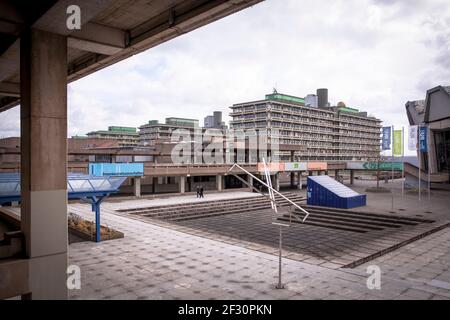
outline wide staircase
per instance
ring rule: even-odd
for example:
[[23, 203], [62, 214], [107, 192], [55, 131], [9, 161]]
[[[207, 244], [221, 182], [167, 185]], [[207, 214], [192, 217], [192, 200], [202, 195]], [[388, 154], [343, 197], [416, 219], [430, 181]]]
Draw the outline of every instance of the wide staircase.
[[[230, 214], [247, 212], [259, 210], [263, 210], [271, 208], [271, 201], [267, 198], [260, 195], [255, 197], [249, 197], [230, 199], [184, 203], [170, 205], [154, 206], [129, 209], [116, 210], [119, 212], [157, 219], [172, 221], [182, 221]], [[298, 193], [287, 192], [282, 194], [295, 203], [300, 204], [307, 200]], [[292, 206], [288, 201], [277, 195], [276, 199], [277, 207]]]
[[[340, 230], [350, 231], [360, 233], [364, 233], [375, 230], [382, 230], [388, 228], [396, 229], [405, 226], [412, 226], [424, 223], [430, 223], [434, 222], [433, 220], [407, 217], [395, 216], [384, 214], [379, 214], [356, 211], [351, 211], [342, 209], [319, 207], [304, 205], [306, 206], [301, 206], [310, 213], [304, 224]], [[285, 213], [277, 219], [286, 222], [301, 223], [295, 216], [301, 218], [305, 215], [300, 210], [296, 209], [289, 213]]]

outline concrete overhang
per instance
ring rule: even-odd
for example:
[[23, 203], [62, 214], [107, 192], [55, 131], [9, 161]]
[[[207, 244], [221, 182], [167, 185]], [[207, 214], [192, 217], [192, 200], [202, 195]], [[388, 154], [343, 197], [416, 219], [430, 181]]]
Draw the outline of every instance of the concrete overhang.
[[[13, 0], [0, 0], [0, 112], [20, 104], [20, 35], [30, 28], [34, 28], [66, 36], [68, 44], [68, 82], [74, 81], [136, 54], [200, 27], [258, 3], [264, 0], [95, 0], [43, 0], [37, 1]], [[66, 23], [69, 16], [67, 10], [70, 5], [78, 5], [81, 13], [81, 30], [69, 30]]]

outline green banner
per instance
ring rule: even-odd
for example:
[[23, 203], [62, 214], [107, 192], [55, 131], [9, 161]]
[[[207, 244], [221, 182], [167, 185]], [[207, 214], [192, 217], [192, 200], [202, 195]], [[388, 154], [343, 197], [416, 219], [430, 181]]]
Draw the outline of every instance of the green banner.
[[[403, 163], [401, 162], [380, 162], [379, 165], [380, 170], [396, 170], [400, 171], [403, 170]], [[377, 162], [364, 162], [362, 166], [363, 166], [364, 169], [371, 170], [376, 170], [377, 168]]]
[[401, 156], [403, 153], [403, 141], [402, 130], [394, 130], [393, 139], [393, 152], [394, 156]]

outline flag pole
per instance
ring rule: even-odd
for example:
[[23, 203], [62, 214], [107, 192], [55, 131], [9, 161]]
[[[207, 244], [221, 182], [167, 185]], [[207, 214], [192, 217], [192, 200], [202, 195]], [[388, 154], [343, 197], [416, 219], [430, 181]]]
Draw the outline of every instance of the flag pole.
[[418, 143], [417, 141], [418, 147], [418, 151], [419, 169], [418, 175], [419, 181], [418, 180], [419, 191], [419, 201], [421, 201], [421, 157], [420, 142], [420, 128], [421, 126], [419, 124], [418, 129]]
[[427, 146], [427, 156], [428, 174], [428, 200], [430, 203], [430, 197], [431, 197], [430, 193], [431, 185], [431, 171], [430, 152], [430, 138], [431, 130], [429, 125], [427, 125], [427, 142], [426, 140]]
[[404, 137], [405, 139], [404, 132], [404, 126], [402, 126], [402, 198], [404, 195]]
[[394, 185], [394, 145], [395, 141], [394, 132], [394, 126], [393, 124], [391, 129], [392, 131], [391, 135], [392, 137], [392, 148], [391, 169], [391, 174], [392, 186], [391, 190], [392, 196], [392, 206], [391, 211], [394, 211], [394, 189], [393, 191]]

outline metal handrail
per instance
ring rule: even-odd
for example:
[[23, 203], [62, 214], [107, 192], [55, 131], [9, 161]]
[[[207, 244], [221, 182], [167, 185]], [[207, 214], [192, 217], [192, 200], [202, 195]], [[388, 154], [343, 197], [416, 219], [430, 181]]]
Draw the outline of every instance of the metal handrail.
[[273, 192], [280, 196], [287, 201], [300, 210], [304, 213], [305, 213], [305, 217], [303, 218], [302, 222], [306, 222], [305, 221], [309, 215], [309, 212], [302, 208], [298, 205], [279, 192], [275, 189], [271, 187], [255, 176], [246, 170], [236, 163], [227, 171], [230, 172], [231, 172], [235, 166], [241, 170], [252, 177], [252, 178], [256, 180], [260, 183], [265, 186], [269, 189], [270, 188], [272, 192]]

